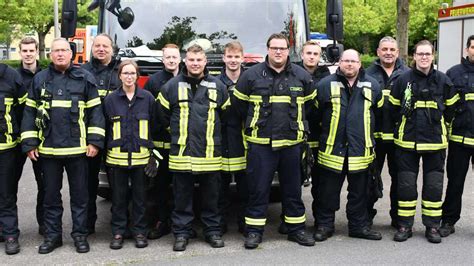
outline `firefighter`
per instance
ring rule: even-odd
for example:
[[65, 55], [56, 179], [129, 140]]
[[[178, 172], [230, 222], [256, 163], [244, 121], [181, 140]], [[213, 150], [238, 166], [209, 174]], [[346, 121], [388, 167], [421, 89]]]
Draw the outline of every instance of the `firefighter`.
[[[81, 67], [90, 72], [96, 79], [99, 95], [102, 102], [106, 95], [120, 86], [121, 82], [117, 74], [117, 68], [120, 63], [120, 59], [113, 57], [113, 42], [110, 36], [104, 33], [101, 33], [95, 37], [92, 45], [92, 60]], [[87, 227], [89, 235], [95, 233], [95, 225], [97, 218], [97, 208], [96, 203], [99, 180], [98, 177], [102, 162], [103, 153], [100, 149], [97, 156], [87, 158], [88, 164], [88, 191], [89, 195], [88, 206], [88, 212]]]
[[[384, 101], [384, 105], [380, 111], [375, 114], [376, 119], [374, 136], [376, 141], [375, 148], [375, 155], [376, 170], [381, 174], [386, 156], [389, 170], [389, 174], [391, 178], [390, 195], [390, 208], [391, 226], [397, 229], [397, 168], [395, 160], [395, 146], [393, 142], [393, 133], [395, 125], [392, 122], [389, 106], [388, 99], [395, 80], [403, 73], [409, 69], [398, 56], [399, 54], [398, 43], [394, 38], [387, 36], [379, 40], [379, 45], [377, 49], [377, 58], [367, 70], [366, 74], [371, 76], [378, 81], [383, 93]], [[370, 224], [372, 223], [377, 211], [374, 206], [378, 199], [373, 193], [370, 192], [368, 202], [368, 212]], [[371, 188], [369, 191], [372, 192]]]
[[317, 163], [320, 168], [319, 175], [318, 199], [316, 207], [316, 215], [317, 226], [314, 236], [317, 241], [324, 241], [333, 235], [334, 231], [335, 213], [339, 208], [340, 202], [340, 192], [346, 176], [348, 181], [348, 200], [346, 210], [350, 237], [372, 240], [382, 240], [381, 234], [371, 229], [368, 223], [367, 204], [368, 168], [374, 158], [374, 147], [375, 143], [373, 133], [375, 122], [374, 111], [382, 106], [383, 100], [378, 82], [371, 77], [365, 74], [361, 66], [360, 57], [357, 51], [350, 49], [344, 51], [339, 61], [339, 67], [335, 73], [324, 79], [317, 84], [317, 107], [321, 122], [321, 130]]
[[[323, 65], [321, 66], [318, 65], [321, 58], [321, 48], [317, 41], [313, 40], [308, 40], [303, 46], [301, 55], [302, 61], [302, 65], [308, 73], [312, 75], [314, 85], [316, 84], [322, 79], [330, 75], [329, 67]], [[308, 136], [308, 143], [311, 147], [314, 158], [317, 158], [319, 143], [319, 137], [321, 130], [319, 123], [320, 119], [309, 114], [308, 119], [310, 121], [309, 126], [310, 132]], [[311, 184], [312, 182], [311, 193], [313, 198], [312, 207], [313, 217], [316, 212], [317, 201], [318, 177], [318, 167], [315, 163], [311, 169]], [[317, 224], [315, 216], [315, 226]]]
[[[225, 110], [222, 121], [222, 157], [223, 164], [221, 176], [221, 182], [219, 198], [219, 212], [221, 216], [221, 235], [227, 231], [227, 223], [224, 217], [229, 214], [229, 210], [231, 206], [230, 184], [233, 176], [235, 180], [238, 200], [237, 221], [239, 233], [244, 233], [245, 224], [244, 217], [244, 212], [247, 204], [248, 192], [245, 173], [246, 165], [246, 154], [242, 131], [242, 123], [240, 119], [236, 114], [236, 110], [231, 106]], [[225, 64], [221, 74], [217, 77], [226, 85], [230, 97], [233, 97], [233, 92], [240, 76], [244, 71], [242, 64], [244, 57], [243, 48], [239, 41], [233, 41], [228, 43], [224, 47], [224, 54], [222, 58]]]
[[[152, 178], [156, 176], [158, 170], [157, 159], [149, 153], [154, 147], [152, 139], [152, 127], [158, 127], [153, 119], [155, 115], [155, 98], [148, 91], [139, 89], [136, 83], [139, 76], [139, 70], [137, 65], [134, 61], [126, 60], [119, 65], [118, 74], [123, 86], [111, 93], [104, 99], [104, 113], [108, 122], [107, 137], [107, 150], [106, 163], [109, 168], [112, 196], [112, 230], [113, 238], [110, 244], [110, 249], [120, 249], [123, 245], [123, 237], [127, 229], [127, 211], [130, 200], [132, 204], [131, 229], [135, 239], [135, 247], [140, 248], [147, 248], [145, 210], [145, 175]], [[129, 180], [131, 184], [131, 198], [128, 198]]]
[[222, 168], [221, 146], [221, 113], [230, 103], [225, 86], [216, 78], [210, 75], [206, 67], [207, 60], [204, 50], [197, 43], [187, 48], [186, 59], [186, 68], [177, 76], [167, 82], [160, 92], [158, 98], [162, 127], [169, 128], [172, 137], [169, 155], [169, 168], [173, 175], [174, 209], [172, 213], [172, 227], [175, 238], [173, 251], [184, 251], [192, 234], [193, 208], [193, 199], [195, 178], [199, 183], [201, 204], [201, 220], [204, 225], [203, 231], [206, 241], [214, 248], [224, 247], [224, 242], [220, 235], [220, 217], [218, 213], [218, 197], [220, 177], [220, 172]]
[[73, 66], [71, 62], [72, 54], [68, 41], [62, 38], [56, 38], [51, 45], [51, 56], [52, 62], [47, 69], [43, 70], [34, 77], [28, 92], [22, 125], [22, 149], [32, 161], [40, 159], [43, 175], [45, 197], [43, 206], [44, 210], [45, 236], [44, 241], [39, 247], [39, 254], [50, 253], [56, 248], [62, 245], [62, 225], [61, 221], [63, 210], [61, 196], [62, 178], [63, 168], [67, 171], [71, 200], [71, 208], [73, 223], [72, 235], [77, 252], [82, 253], [88, 252], [90, 248], [87, 239], [87, 206], [88, 202], [87, 171], [87, 162], [86, 157], [93, 157], [97, 155], [98, 149], [103, 147], [103, 141], [105, 134], [103, 113], [94, 78], [89, 72]]
[[255, 249], [262, 242], [271, 185], [275, 171], [278, 171], [283, 200], [284, 219], [288, 229], [288, 240], [293, 241], [305, 246], [314, 246], [314, 239], [305, 230], [305, 208], [301, 198], [301, 170], [302, 144], [305, 135], [308, 131], [308, 125], [305, 116], [306, 105], [313, 101], [316, 92], [312, 89], [311, 76], [302, 68], [290, 62], [289, 57], [289, 42], [284, 34], [272, 34], [267, 41], [268, 54], [265, 61], [250, 68], [241, 75], [233, 94], [233, 103], [245, 125], [245, 138], [248, 144], [247, 165], [247, 178], [249, 193], [249, 198], [245, 218], [247, 233], [244, 243], [246, 249]]
[[442, 212], [442, 197], [445, 151], [447, 147], [447, 129], [445, 123], [449, 123], [453, 116], [453, 108], [457, 98], [451, 81], [446, 75], [433, 68], [434, 48], [428, 40], [422, 40], [415, 45], [414, 54], [414, 66], [408, 71], [399, 76], [392, 89], [389, 98], [391, 108], [396, 125], [394, 135], [394, 142], [396, 146], [396, 152], [395, 157], [398, 164], [398, 230], [394, 236], [394, 240], [400, 242], [405, 241], [412, 236], [412, 228], [416, 211], [417, 199], [417, 179], [420, 158], [423, 158], [422, 221], [426, 228], [425, 235], [428, 241], [432, 243], [440, 243], [441, 239], [438, 229], [439, 229]]
[[[160, 163], [157, 177], [154, 178], [147, 191], [147, 209], [146, 216], [149, 229], [148, 234], [148, 239], [157, 239], [170, 233], [171, 229], [171, 207], [169, 203], [171, 196], [169, 192], [172, 181], [172, 176], [169, 171], [169, 164], [170, 135], [166, 128], [157, 133], [157, 141], [154, 142], [156, 148], [164, 158]], [[176, 44], [168, 43], [163, 48], [163, 59], [164, 69], [152, 75], [143, 88], [149, 91], [156, 99], [160, 91], [164, 84], [179, 73], [181, 58], [179, 48]]]
[[[21, 64], [17, 70], [20, 74], [25, 88], [28, 89], [35, 74], [39, 73], [41, 70], [39, 63], [36, 59], [38, 54], [38, 43], [33, 37], [25, 37], [20, 41], [19, 48], [19, 52], [21, 59]], [[38, 191], [37, 193], [36, 212], [36, 217], [38, 225], [38, 232], [40, 235], [44, 235], [44, 217], [43, 204], [44, 194], [41, 167], [38, 161], [31, 160]], [[18, 157], [19, 161], [17, 163], [18, 171], [17, 169], [18, 180], [21, 177], [24, 164], [26, 160], [27, 156], [19, 150], [20, 154]]]
[[20, 139], [20, 126], [23, 108], [26, 97], [26, 91], [23, 85], [20, 74], [10, 67], [0, 62], [0, 162], [0, 224], [2, 227], [2, 235], [5, 240], [5, 252], [9, 255], [17, 254], [20, 250], [18, 239], [20, 232], [18, 228], [17, 194], [19, 177], [17, 163], [20, 152], [18, 144]]
[[454, 224], [460, 219], [463, 189], [466, 176], [469, 169], [470, 158], [474, 160], [474, 124], [472, 119], [474, 116], [474, 34], [467, 39], [466, 48], [466, 58], [462, 58], [461, 63], [448, 70], [446, 74], [453, 81], [455, 88], [460, 96], [459, 105], [456, 110], [454, 119], [450, 129], [448, 154], [447, 161], [447, 174], [448, 182], [445, 199], [442, 208], [442, 224], [440, 230], [441, 237], [445, 237], [455, 232]]

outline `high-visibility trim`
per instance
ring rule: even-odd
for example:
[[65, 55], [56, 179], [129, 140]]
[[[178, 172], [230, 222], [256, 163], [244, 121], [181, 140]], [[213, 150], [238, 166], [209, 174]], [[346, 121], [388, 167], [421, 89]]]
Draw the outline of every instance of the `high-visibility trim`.
[[216, 100], [217, 102], [217, 90], [212, 89], [209, 89], [208, 92], [210, 101], [209, 102], [208, 117], [207, 121], [206, 138], [206, 158], [210, 158], [214, 156], [214, 136], [215, 114], [215, 110], [217, 107]]
[[438, 217], [442, 216], [442, 209], [436, 210], [426, 209], [422, 208], [422, 214], [426, 216], [434, 217]]
[[397, 99], [391, 95], [389, 97], [389, 102], [394, 105], [397, 106], [401, 106], [401, 101], [398, 99]]
[[140, 152], [121, 152], [119, 148], [118, 152], [117, 150], [108, 150], [107, 152], [107, 156], [110, 156], [111, 158], [120, 159], [129, 159], [127, 158], [136, 159], [147, 159], [150, 157], [150, 153], [148, 149], [143, 147], [140, 147]]
[[299, 217], [289, 217], [285, 215], [284, 218], [286, 223], [291, 224], [297, 224], [304, 223], [306, 220], [306, 215], [303, 215]]
[[318, 148], [319, 146], [319, 141], [308, 141], [308, 143], [311, 149], [312, 148]]
[[27, 99], [27, 95], [29, 94], [25, 93], [24, 95], [19, 98], [18, 99], [18, 103], [21, 104], [25, 103], [26, 99]]
[[256, 126], [256, 124], [258, 120], [260, 114], [259, 113], [260, 109], [260, 105], [259, 103], [255, 103], [254, 106], [254, 111], [252, 119], [250, 123], [250, 128], [252, 129], [251, 136], [253, 138], [257, 139], [258, 137], [258, 126]]
[[383, 88], [382, 93], [384, 97], [389, 97], [391, 92], [392, 91], [388, 89], [384, 89]]
[[[44, 102], [43, 104], [45, 109], [56, 108], [71, 108], [72, 106], [72, 101], [70, 100], [53, 100], [50, 102]], [[80, 107], [85, 107], [85, 102], [83, 101], [78, 101], [79, 108]]]
[[245, 140], [248, 142], [254, 143], [257, 144], [270, 144], [270, 138], [264, 138], [249, 136], [245, 136]]
[[303, 139], [291, 140], [284, 139], [282, 140], [273, 140], [271, 141], [272, 147], [277, 147], [292, 146], [300, 143], [303, 142]]
[[416, 209], [410, 210], [406, 210], [398, 209], [397, 214], [398, 212], [398, 216], [407, 217], [415, 216], [416, 212]]
[[427, 108], [438, 109], [438, 106], [436, 102], [434, 101], [418, 101], [420, 100], [416, 101], [414, 105], [414, 109], [423, 108]]
[[417, 201], [418, 200], [415, 200], [411, 201], [398, 201], [398, 206], [401, 207], [415, 207], [416, 209]]
[[226, 110], [231, 104], [230, 98], [229, 97], [226, 101], [221, 107], [222, 110]]
[[255, 218], [245, 217], [245, 223], [248, 225], [260, 226], [264, 226], [266, 223], [266, 218], [259, 219]]
[[144, 139], [148, 139], [148, 120], [139, 120], [139, 138]]
[[[269, 97], [269, 102], [272, 103], [282, 103], [291, 104], [291, 96], [279, 96], [273, 95]], [[263, 101], [263, 97], [260, 95], [250, 95], [249, 97], [249, 101], [253, 103], [262, 103]], [[297, 97], [296, 99], [297, 103], [301, 103], [302, 105], [305, 101], [305, 98], [303, 97]]]
[[474, 101], [474, 93], [467, 93], [466, 95], [465, 93], [464, 99], [467, 101]]
[[437, 201], [435, 202], [422, 200], [422, 206], [428, 208], [440, 208], [442, 207], [442, 203], [444, 202], [440, 201]]
[[393, 141], [394, 139], [394, 134], [392, 133], [375, 132], [374, 132], [374, 138], [378, 139], [389, 140]]
[[13, 105], [14, 103], [14, 99], [12, 98], [7, 97], [5, 98], [4, 99], [4, 104], [7, 105]]
[[442, 136], [441, 134], [442, 144], [444, 144], [447, 148], [448, 142], [447, 135], [448, 137], [448, 131], [446, 127], [446, 122], [445, 124], [444, 116], [442, 116], [441, 119], [440, 124], [441, 122]]
[[38, 131], [26, 131], [21, 133], [21, 140], [23, 140], [29, 138], [38, 138], [39, 134], [38, 136]]
[[87, 130], [88, 134], [97, 134], [105, 137], [105, 130], [101, 128], [97, 127], [88, 127]]
[[316, 98], [317, 94], [317, 90], [313, 90], [313, 92], [312, 93], [308, 95], [303, 98], [304, 99], [304, 103], [305, 102], [315, 99], [313, 98]]
[[156, 148], [169, 149], [170, 149], [170, 144], [169, 142], [157, 141], [153, 141], [153, 143]]
[[[366, 147], [372, 147], [373, 145], [371, 137], [371, 114], [370, 110], [372, 102], [367, 100], [364, 100], [364, 132]], [[371, 90], [367, 88], [363, 88], [364, 92], [364, 95], [369, 98], [372, 99], [372, 92]]]
[[105, 97], [107, 94], [107, 90], [105, 89], [98, 89], [98, 95], [101, 97]]
[[232, 172], [236, 171], [245, 170], [246, 168], [246, 157], [244, 156], [245, 157], [227, 158], [222, 157], [222, 170], [228, 172]]
[[[106, 163], [119, 166], [129, 166], [129, 164], [128, 159], [118, 159], [107, 156], [106, 159]], [[134, 166], [147, 165], [149, 159], [148, 158], [146, 159], [131, 159], [130, 162], [130, 166]]]
[[340, 90], [340, 86], [339, 82], [331, 82], [331, 93], [332, 113], [329, 132], [329, 134], [326, 143], [326, 148], [325, 153], [327, 154], [331, 154], [336, 137], [336, 135], [340, 118], [341, 98]]
[[121, 138], [121, 122], [119, 121], [114, 121], [113, 124], [112, 132], [113, 134], [113, 140], [116, 140]]
[[17, 141], [13, 141], [13, 142], [0, 143], [0, 150], [5, 150], [10, 149], [16, 147], [18, 143]]
[[452, 141], [460, 143], [463, 143], [467, 145], [471, 145], [474, 146], [474, 138], [471, 138], [458, 135], [450, 135], [449, 138]]
[[26, 101], [26, 106], [32, 107], [33, 108], [37, 108], [37, 106], [36, 101], [35, 101], [31, 99], [27, 98]]
[[319, 151], [318, 154], [318, 163], [327, 167], [333, 169], [340, 171], [343, 169], [344, 158], [345, 157], [328, 154], [322, 151]]
[[41, 146], [44, 144], [41, 144], [38, 149], [40, 154], [53, 155], [57, 156], [72, 155], [82, 154], [86, 153], [87, 149], [86, 145], [81, 147], [61, 148], [57, 148], [47, 147]]
[[90, 100], [86, 102], [85, 107], [87, 108], [91, 108], [101, 104], [101, 101], [99, 97], [97, 97], [95, 98]]
[[380, 97], [382, 98], [377, 102], [377, 108], [379, 108], [383, 107], [384, 103], [384, 97]]
[[188, 171], [198, 172], [221, 171], [222, 169], [222, 157], [206, 158], [198, 157], [170, 155], [169, 160], [169, 169], [175, 170]]
[[169, 102], [169, 101], [165, 99], [162, 93], [160, 92], [157, 98], [161, 105], [164, 107], [169, 110], [170, 109]]
[[416, 150], [421, 151], [429, 151], [446, 149], [448, 146], [448, 144], [446, 143], [417, 143], [416, 146]]
[[297, 120], [298, 126], [297, 137], [298, 141], [299, 139], [303, 139], [303, 135], [305, 130], [304, 128], [304, 124], [302, 118], [303, 120], [303, 103], [299, 103], [297, 100]]
[[[7, 142], [11, 142], [12, 141], [12, 137], [11, 135], [13, 132], [12, 118], [10, 114], [11, 112], [12, 105], [10, 104], [5, 103], [5, 113], [4, 118], [6, 123], [7, 129], [7, 130], [5, 133], [6, 138]], [[5, 101], [6, 103], [6, 100]]]
[[[179, 136], [177, 144], [182, 146], [182, 148], [186, 146], [188, 130], [189, 108], [187, 87], [182, 84], [181, 83], [179, 84], [184, 86], [178, 86], [178, 98], [180, 110], [179, 127]], [[182, 150], [184, 153], [184, 148]]]
[[244, 101], [249, 101], [249, 96], [244, 94], [239, 91], [240, 90], [235, 89], [233, 92], [233, 96], [234, 96], [238, 99]]
[[[79, 117], [78, 122], [80, 130], [80, 139], [79, 137], [81, 147], [87, 146], [86, 141], [87, 135], [86, 131], [87, 131], [84, 119], [85, 112], [84, 111], [85, 106], [79, 106]], [[100, 104], [100, 100], [99, 98], [95, 98], [99, 100], [99, 104]], [[105, 133], [104, 134], [105, 136]]]
[[444, 103], [445, 103], [446, 106], [450, 106], [455, 104], [459, 99], [460, 101], [460, 96], [457, 92], [452, 98], [448, 99], [446, 99]]

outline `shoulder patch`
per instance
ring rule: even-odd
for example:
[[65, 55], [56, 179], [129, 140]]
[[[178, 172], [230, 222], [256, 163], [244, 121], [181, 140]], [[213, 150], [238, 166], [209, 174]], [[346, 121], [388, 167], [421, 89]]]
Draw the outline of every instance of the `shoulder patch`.
[[301, 87], [290, 87], [289, 90], [291, 91], [295, 91], [300, 92], [298, 91], [303, 91], [303, 88]]

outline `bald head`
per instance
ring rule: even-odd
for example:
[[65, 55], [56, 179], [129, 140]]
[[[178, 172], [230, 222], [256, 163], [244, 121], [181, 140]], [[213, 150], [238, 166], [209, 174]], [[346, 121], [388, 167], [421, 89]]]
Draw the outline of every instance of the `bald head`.
[[339, 61], [340, 65], [339, 67], [341, 71], [348, 80], [356, 78], [359, 72], [360, 66], [361, 68], [360, 57], [359, 52], [353, 49], [348, 49], [343, 52]]

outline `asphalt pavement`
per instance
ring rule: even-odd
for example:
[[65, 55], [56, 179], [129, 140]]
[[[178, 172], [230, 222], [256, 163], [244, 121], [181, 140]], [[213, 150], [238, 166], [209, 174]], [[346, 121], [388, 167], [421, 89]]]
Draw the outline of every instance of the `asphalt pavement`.
[[[472, 265], [474, 261], [474, 176], [472, 168], [467, 175], [463, 198], [463, 207], [462, 218], [456, 225], [456, 233], [443, 240], [442, 244], [431, 244], [424, 238], [424, 228], [421, 223], [421, 206], [418, 204], [413, 237], [404, 243], [397, 243], [392, 240], [395, 229], [390, 227], [388, 190], [390, 181], [386, 168], [383, 174], [385, 187], [384, 196], [376, 205], [378, 211], [373, 228], [382, 232], [383, 238], [380, 242], [350, 238], [347, 235], [347, 222], [345, 214], [346, 196], [346, 182], [341, 197], [341, 208], [336, 215], [336, 231], [334, 236], [325, 242], [318, 243], [313, 247], [303, 247], [286, 240], [286, 236], [277, 233], [281, 205], [273, 202], [269, 208], [266, 230], [264, 236], [264, 241], [257, 250], [245, 250], [243, 246], [243, 238], [238, 232], [235, 224], [230, 224], [229, 232], [224, 236], [226, 247], [214, 250], [204, 242], [199, 224], [195, 228], [198, 232], [198, 239], [191, 239], [186, 252], [172, 252], [173, 237], [169, 235], [157, 240], [150, 240], [148, 248], [140, 249], [135, 248], [133, 240], [127, 240], [122, 250], [111, 250], [108, 245], [111, 237], [110, 220], [110, 202], [99, 198], [97, 202], [99, 216], [96, 227], [97, 233], [89, 237], [91, 252], [84, 254], [76, 253], [70, 236], [71, 224], [67, 178], [64, 178], [63, 191], [64, 210], [63, 225], [63, 246], [49, 254], [43, 255], [38, 254], [38, 247], [43, 238], [38, 233], [35, 215], [36, 193], [36, 186], [30, 162], [25, 165], [24, 173], [20, 182], [18, 198], [21, 253], [9, 257], [0, 250], [0, 264], [30, 265], [35, 264], [147, 264], [151, 265], [162, 264], [229, 264], [238, 265], [271, 264], [276, 265], [325, 264], [377, 264]], [[307, 210], [307, 220], [308, 230], [313, 231], [313, 219], [311, 211], [311, 201], [310, 188], [304, 188], [304, 199]], [[421, 177], [418, 178], [419, 194], [421, 196]]]

